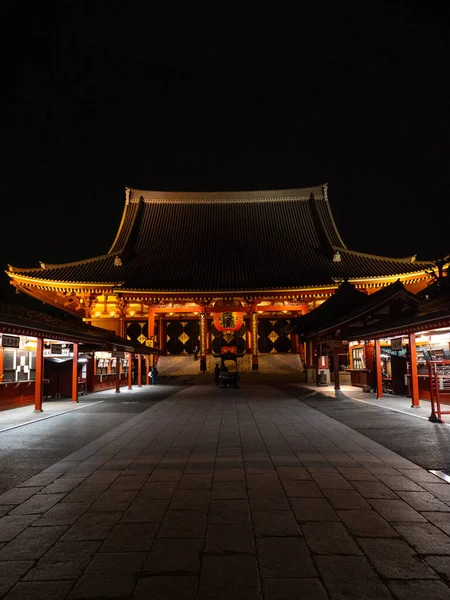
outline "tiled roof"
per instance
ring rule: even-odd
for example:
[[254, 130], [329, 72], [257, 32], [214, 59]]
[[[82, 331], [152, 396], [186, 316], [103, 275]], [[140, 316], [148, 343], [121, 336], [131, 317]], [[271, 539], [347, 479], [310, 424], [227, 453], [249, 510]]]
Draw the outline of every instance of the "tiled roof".
[[93, 344], [116, 346], [122, 350], [126, 348], [132, 350], [133, 345], [121, 338], [110, 331], [87, 325], [83, 321], [68, 317], [66, 318], [61, 318], [41, 312], [22, 307], [18, 307], [6, 304], [0, 304], [0, 331], [4, 330], [8, 327], [15, 327], [27, 331], [23, 335], [36, 336], [40, 333], [50, 338], [57, 336], [53, 339], [67, 339], [67, 341], [76, 341]]
[[[401, 282], [397, 281], [371, 295], [367, 295], [355, 289], [353, 285], [346, 282], [339, 287], [335, 294], [317, 308], [294, 322], [294, 331], [308, 337], [326, 334], [346, 324], [350, 324], [364, 318], [368, 315], [373, 315], [389, 303], [400, 297], [406, 300], [411, 307], [407, 316], [401, 319], [410, 319], [413, 312], [417, 313], [420, 307], [419, 298], [407, 291]], [[348, 335], [348, 329], [345, 334]]]
[[[353, 279], [412, 274], [431, 267], [431, 263], [415, 262], [411, 258], [399, 259], [374, 256], [351, 251], [345, 247], [334, 222], [327, 196], [327, 185], [301, 189], [246, 192], [177, 193], [127, 190], [124, 213], [116, 238], [108, 254], [91, 259], [62, 265], [49, 265], [36, 269], [10, 268], [19, 275], [51, 281], [118, 285], [125, 289], [160, 291], [221, 291], [279, 289], [291, 289], [332, 284], [334, 279]], [[332, 260], [337, 251], [341, 261]]]

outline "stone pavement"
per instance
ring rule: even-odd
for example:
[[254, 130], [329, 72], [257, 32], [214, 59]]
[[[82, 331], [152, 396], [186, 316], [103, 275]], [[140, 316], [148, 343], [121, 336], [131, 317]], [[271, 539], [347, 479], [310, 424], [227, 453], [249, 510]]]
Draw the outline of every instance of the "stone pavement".
[[8, 600], [114, 598], [232, 600], [328, 599], [450, 599], [450, 485], [365, 436], [268, 385], [227, 389], [201, 385], [187, 388], [126, 421], [0, 497], [0, 597]]

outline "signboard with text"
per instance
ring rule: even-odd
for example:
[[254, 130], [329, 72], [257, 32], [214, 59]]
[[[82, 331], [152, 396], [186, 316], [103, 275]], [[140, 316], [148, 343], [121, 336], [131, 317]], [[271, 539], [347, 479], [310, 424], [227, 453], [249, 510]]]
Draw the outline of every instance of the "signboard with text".
[[7, 335], [3, 334], [1, 340], [1, 345], [6, 348], [19, 348], [20, 346], [20, 337], [16, 336]]

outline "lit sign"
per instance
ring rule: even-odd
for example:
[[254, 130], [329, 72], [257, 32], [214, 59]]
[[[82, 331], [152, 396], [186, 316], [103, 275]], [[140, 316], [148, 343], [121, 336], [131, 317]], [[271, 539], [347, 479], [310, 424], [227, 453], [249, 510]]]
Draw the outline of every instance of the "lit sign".
[[391, 350], [394, 351], [402, 351], [402, 338], [396, 338], [391, 340]]
[[242, 327], [243, 321], [243, 312], [232, 312], [229, 311], [221, 313], [215, 315], [214, 324], [217, 330], [225, 332], [225, 333], [230, 332], [238, 331]]
[[20, 346], [20, 337], [8, 335], [3, 334], [1, 340], [1, 344], [3, 347], [12, 348], [19, 348]]

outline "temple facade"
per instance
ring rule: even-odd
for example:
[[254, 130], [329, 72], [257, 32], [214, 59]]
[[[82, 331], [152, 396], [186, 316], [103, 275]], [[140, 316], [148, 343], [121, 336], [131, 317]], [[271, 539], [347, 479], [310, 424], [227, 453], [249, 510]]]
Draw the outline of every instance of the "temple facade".
[[25, 268], [9, 265], [7, 272], [13, 285], [20, 291], [79, 316], [87, 323], [112, 331], [123, 338], [157, 348], [170, 355], [190, 354], [198, 349], [200, 356], [241, 356], [248, 368], [258, 369], [258, 355], [265, 353], [303, 353], [303, 348], [290, 326], [293, 319], [312, 310], [332, 295], [343, 281], [349, 281], [357, 290], [371, 294], [399, 280], [407, 290], [415, 293], [427, 285], [432, 277], [433, 263], [416, 261], [415, 257], [393, 258], [365, 254], [346, 247], [335, 224], [328, 197], [327, 184], [313, 187], [283, 190], [197, 193], [193, 192], [157, 192], [126, 188], [124, 210], [115, 239], [106, 254], [63, 264], [40, 263], [38, 267]]

